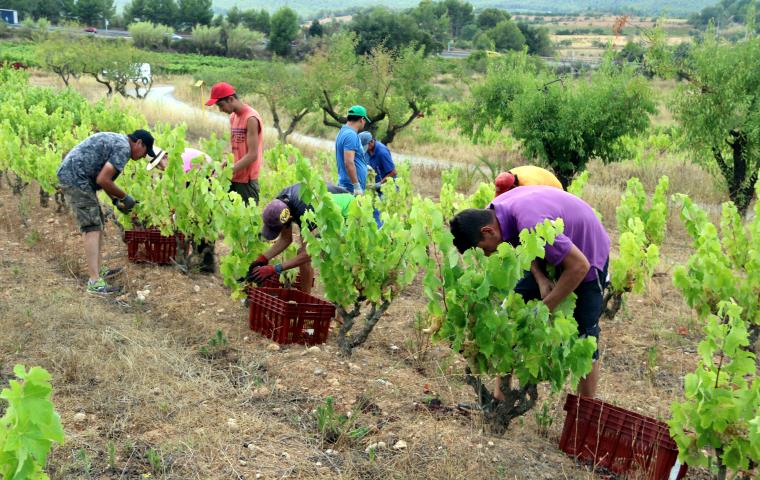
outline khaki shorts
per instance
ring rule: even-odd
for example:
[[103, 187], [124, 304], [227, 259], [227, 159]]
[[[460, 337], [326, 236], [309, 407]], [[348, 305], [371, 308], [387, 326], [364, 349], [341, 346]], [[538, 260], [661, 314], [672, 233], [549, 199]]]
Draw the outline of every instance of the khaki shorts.
[[63, 194], [75, 217], [81, 232], [86, 233], [96, 231], [102, 231], [105, 223], [104, 217], [95, 191], [82, 189], [70, 186], [61, 186]]
[[259, 200], [259, 193], [260, 189], [258, 180], [251, 180], [245, 183], [231, 182], [230, 188], [230, 192], [235, 192], [239, 194], [243, 200], [247, 203], [253, 198], [254, 203], [258, 204]]

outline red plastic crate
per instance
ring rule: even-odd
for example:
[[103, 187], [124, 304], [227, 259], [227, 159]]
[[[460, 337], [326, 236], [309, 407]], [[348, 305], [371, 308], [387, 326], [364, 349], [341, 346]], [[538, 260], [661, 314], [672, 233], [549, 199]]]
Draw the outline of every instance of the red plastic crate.
[[134, 230], [126, 231], [124, 235], [124, 240], [127, 244], [128, 254], [129, 261], [137, 263], [147, 262], [162, 265], [171, 264], [177, 253], [177, 236], [183, 242], [184, 236], [180, 233], [167, 237], [162, 235], [158, 229], [147, 229], [145, 230]]
[[284, 288], [283, 284], [280, 282], [279, 277], [275, 276], [271, 276], [263, 281], [263, 283], [257, 288]]
[[[277, 276], [273, 276], [266, 279], [259, 288], [286, 288], [284, 283], [279, 279], [281, 278]], [[300, 274], [296, 276], [295, 281], [291, 284], [291, 288], [300, 289], [301, 283], [301, 279]], [[313, 289], [316, 280], [312, 277], [312, 287]]]
[[335, 313], [335, 305], [295, 289], [251, 288], [248, 293], [249, 303], [249, 325], [251, 329], [281, 344], [300, 343], [298, 344], [312, 345], [324, 343], [327, 339], [331, 320]]
[[[560, 442], [560, 449], [572, 456], [592, 463], [594, 467], [606, 470], [616, 475], [626, 474], [649, 480], [668, 480], [676, 464], [678, 453], [677, 446], [670, 436], [668, 426], [663, 422], [593, 399], [569, 394], [564, 405], [567, 414]], [[681, 479], [686, 475], [687, 465], [681, 465], [676, 478]]]

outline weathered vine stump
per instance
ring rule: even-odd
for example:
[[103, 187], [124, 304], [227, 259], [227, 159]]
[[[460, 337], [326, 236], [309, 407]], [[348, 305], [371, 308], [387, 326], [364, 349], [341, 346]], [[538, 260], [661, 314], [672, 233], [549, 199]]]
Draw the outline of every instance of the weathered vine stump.
[[338, 332], [338, 344], [342, 354], [349, 357], [352, 353], [353, 349], [363, 344], [381, 317], [390, 306], [390, 301], [385, 301], [380, 304], [372, 303], [369, 310], [364, 316], [364, 324], [359, 332], [355, 335], [351, 332], [356, 321], [361, 313], [361, 301], [357, 301], [354, 305], [352, 311], [346, 311], [341, 305], [336, 305], [336, 309], [342, 318], [343, 322]]
[[536, 405], [538, 394], [536, 385], [529, 384], [513, 388], [511, 374], [500, 378], [500, 388], [505, 400], [497, 400], [483, 383], [480, 376], [473, 375], [468, 366], [465, 372], [466, 381], [476, 392], [483, 414], [486, 426], [492, 434], [501, 436], [506, 432], [512, 420], [523, 415]]
[[42, 208], [46, 208], [49, 206], [50, 194], [49, 194], [44, 190], [40, 187], [39, 192], [39, 201], [40, 205]]

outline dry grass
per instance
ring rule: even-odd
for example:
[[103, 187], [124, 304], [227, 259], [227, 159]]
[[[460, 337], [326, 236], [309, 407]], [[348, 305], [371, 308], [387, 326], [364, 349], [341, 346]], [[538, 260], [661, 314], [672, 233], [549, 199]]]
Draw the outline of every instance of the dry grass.
[[[88, 75], [77, 78], [72, 78], [69, 82], [69, 86], [79, 92], [90, 101], [93, 102], [106, 98], [107, 88]], [[58, 88], [64, 88], [65, 86], [63, 82], [59, 77], [47, 72], [36, 70], [32, 70], [30, 78], [30, 84], [38, 86], [42, 86]]]
[[[609, 230], [615, 230], [615, 211], [628, 180], [633, 177], [639, 178], [647, 191], [652, 193], [661, 175], [669, 176], [669, 194], [684, 193], [688, 195], [705, 208], [716, 223], [719, 219], [721, 203], [728, 200], [726, 192], [717, 183], [715, 178], [703, 168], [685, 159], [676, 159], [668, 157], [659, 157], [657, 163], [641, 165], [630, 162], [621, 162], [604, 165], [598, 161], [592, 161], [589, 165], [589, 182], [583, 195], [584, 199], [601, 213], [605, 227]], [[675, 209], [671, 209], [671, 214], [668, 224], [669, 234], [667, 239], [681, 243], [687, 240], [686, 233]]]
[[[557, 25], [561, 28], [611, 28], [619, 17], [615, 15], [599, 16], [575, 16], [559, 17], [555, 16], [515, 15], [516, 19], [534, 20], [538, 19], [543, 23], [549, 25]], [[650, 28], [654, 26], [653, 17], [639, 17], [633, 16], [629, 18], [629, 25], [633, 25], [642, 28]], [[663, 26], [666, 28], [676, 28], [688, 26], [688, 20], [681, 18], [665, 18]]]

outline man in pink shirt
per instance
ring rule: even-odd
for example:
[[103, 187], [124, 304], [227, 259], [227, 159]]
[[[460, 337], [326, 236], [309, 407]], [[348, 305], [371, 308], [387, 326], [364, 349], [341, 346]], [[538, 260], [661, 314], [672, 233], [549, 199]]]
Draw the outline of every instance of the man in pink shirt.
[[210, 93], [210, 99], [206, 102], [206, 106], [217, 105], [219, 110], [230, 115], [231, 133], [231, 149], [234, 157], [233, 176], [230, 190], [236, 192], [247, 202], [251, 199], [258, 204], [259, 197], [259, 186], [258, 179], [263, 156], [263, 123], [259, 113], [239, 99], [233, 86], [223, 81], [213, 86]]

